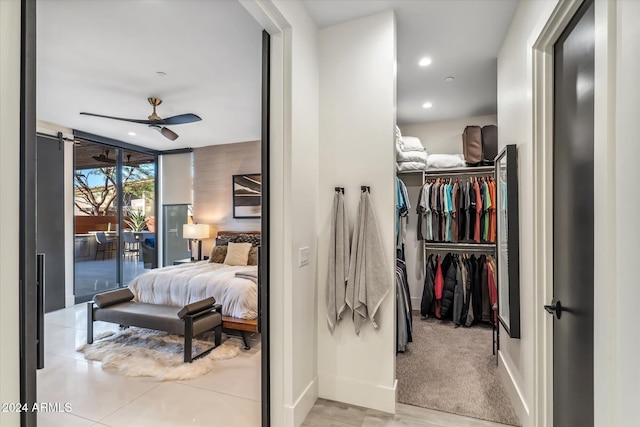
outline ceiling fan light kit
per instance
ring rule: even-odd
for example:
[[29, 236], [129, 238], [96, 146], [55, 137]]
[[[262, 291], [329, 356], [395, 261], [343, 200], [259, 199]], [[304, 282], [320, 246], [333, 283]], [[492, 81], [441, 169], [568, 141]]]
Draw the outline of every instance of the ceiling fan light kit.
[[175, 125], [192, 123], [203, 120], [198, 115], [191, 113], [183, 114], [170, 117], [163, 119], [156, 113], [156, 107], [162, 104], [162, 100], [154, 97], [149, 97], [148, 102], [152, 105], [153, 109], [152, 114], [148, 116], [148, 120], [122, 118], [85, 112], [80, 112], [81, 115], [85, 115], [116, 120], [140, 124], [145, 124], [162, 134], [165, 137], [173, 141], [177, 139], [179, 135], [163, 125]]

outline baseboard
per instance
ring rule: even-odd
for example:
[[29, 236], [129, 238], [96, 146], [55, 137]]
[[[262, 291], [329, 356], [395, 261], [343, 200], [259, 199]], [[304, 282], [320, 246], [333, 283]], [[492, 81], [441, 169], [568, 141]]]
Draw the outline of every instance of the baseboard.
[[75, 297], [72, 293], [71, 295], [65, 295], [65, 307], [70, 307], [74, 305], [75, 305]]
[[523, 426], [524, 427], [530, 426], [530, 413], [523, 395], [512, 373], [512, 369], [510, 364], [504, 356], [502, 351], [498, 351], [499, 359], [498, 371], [501, 379], [511, 403]]
[[312, 407], [313, 407], [318, 398], [318, 379], [316, 376], [307, 386], [292, 406], [285, 405], [285, 416], [286, 424], [284, 425], [298, 427], [303, 423]]
[[395, 380], [392, 387], [386, 387], [381, 385], [357, 381], [333, 375], [324, 375], [320, 374], [318, 377], [319, 381], [319, 397], [326, 399], [358, 406], [364, 407], [389, 413], [395, 413], [397, 385], [397, 380]]

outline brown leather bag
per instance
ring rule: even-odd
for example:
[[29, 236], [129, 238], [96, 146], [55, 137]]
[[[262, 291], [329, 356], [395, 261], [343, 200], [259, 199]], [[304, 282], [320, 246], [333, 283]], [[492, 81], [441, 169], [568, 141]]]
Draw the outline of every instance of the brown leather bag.
[[483, 160], [482, 131], [480, 126], [467, 126], [462, 134], [463, 148], [463, 152], [466, 163], [471, 166], [477, 166], [481, 164]]

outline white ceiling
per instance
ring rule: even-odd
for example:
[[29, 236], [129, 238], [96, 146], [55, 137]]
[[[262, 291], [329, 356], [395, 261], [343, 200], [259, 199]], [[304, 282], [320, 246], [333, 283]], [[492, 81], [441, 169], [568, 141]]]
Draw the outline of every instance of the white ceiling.
[[[37, 4], [38, 23], [37, 56], [37, 115], [40, 120], [159, 150], [229, 143], [260, 139], [261, 27], [237, 1], [178, 0], [39, 0]], [[302, 0], [321, 28], [394, 8], [397, 19], [398, 43], [398, 120], [400, 124], [440, 120], [496, 113], [496, 58], [517, 5], [517, 0], [394, 0]], [[203, 118], [201, 122], [169, 127], [181, 136], [172, 142], [146, 126], [78, 115], [82, 111], [144, 120], [152, 111], [146, 99], [150, 96], [160, 97], [164, 103], [157, 109], [161, 117], [193, 112]], [[422, 56], [430, 56], [434, 63], [423, 69], [416, 64]], [[433, 109], [422, 109], [422, 103], [433, 102]], [[446, 76], [455, 76], [453, 83], [443, 82]], [[168, 74], [164, 77], [157, 76], [158, 70]]]
[[[38, 0], [37, 5], [37, 119], [159, 150], [204, 146], [260, 139], [261, 53], [261, 28], [240, 3], [233, 1], [170, 1]], [[161, 117], [193, 112], [202, 118], [201, 122], [169, 127], [181, 136], [173, 142], [146, 126], [78, 115], [82, 111], [127, 118], [146, 119], [153, 109], [146, 100], [150, 96], [160, 97], [164, 102], [157, 110]], [[168, 73], [165, 77], [158, 77], [157, 71]], [[132, 130], [137, 136], [128, 136]]]
[[[424, 122], [497, 113], [497, 56], [518, 4], [518, 0], [347, 0], [343, 1], [325, 0], [303, 0], [310, 13], [321, 28], [393, 9], [397, 19], [397, 120], [399, 124]], [[417, 65], [422, 56], [429, 56], [433, 61], [431, 65], [423, 68]], [[455, 81], [448, 83], [443, 81], [446, 76], [455, 76]], [[434, 105], [431, 109], [425, 109], [421, 106], [428, 101]]]

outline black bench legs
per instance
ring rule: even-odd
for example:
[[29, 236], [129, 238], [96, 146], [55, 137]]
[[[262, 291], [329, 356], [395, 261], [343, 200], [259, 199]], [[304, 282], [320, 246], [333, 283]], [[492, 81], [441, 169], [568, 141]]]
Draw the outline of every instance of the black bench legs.
[[202, 357], [209, 353], [221, 344], [222, 332], [222, 327], [221, 323], [213, 329], [215, 334], [214, 342], [214, 346], [203, 351], [192, 357], [192, 343], [194, 335], [194, 323], [198, 321], [198, 318], [206, 317], [212, 313], [208, 311], [189, 315], [185, 315], [184, 320], [185, 324], [184, 345], [184, 363], [190, 363], [195, 359]]

